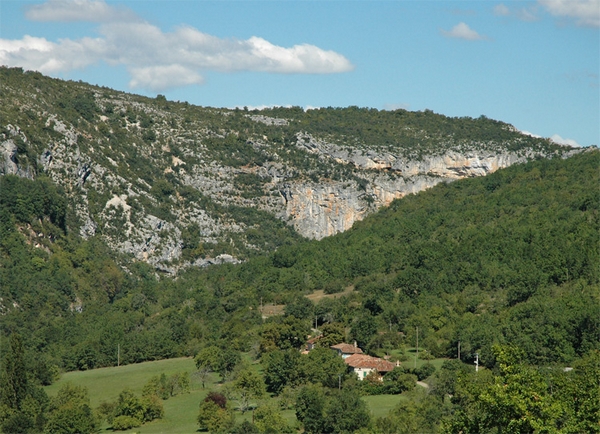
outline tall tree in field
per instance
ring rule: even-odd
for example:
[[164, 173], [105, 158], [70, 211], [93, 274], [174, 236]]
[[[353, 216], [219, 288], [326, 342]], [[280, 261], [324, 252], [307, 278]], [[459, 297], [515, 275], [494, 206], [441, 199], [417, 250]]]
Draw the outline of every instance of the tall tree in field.
[[261, 398], [265, 396], [266, 390], [264, 382], [261, 376], [257, 372], [247, 369], [240, 372], [234, 382], [234, 388], [235, 396], [241, 411], [244, 412], [249, 409], [251, 400]]
[[43, 389], [30, 382], [24, 356], [24, 352], [22, 340], [19, 334], [11, 334], [9, 350], [2, 362], [0, 373], [0, 427], [2, 432], [11, 433], [20, 433], [39, 432], [43, 430], [44, 422], [44, 413], [48, 404], [48, 398]]

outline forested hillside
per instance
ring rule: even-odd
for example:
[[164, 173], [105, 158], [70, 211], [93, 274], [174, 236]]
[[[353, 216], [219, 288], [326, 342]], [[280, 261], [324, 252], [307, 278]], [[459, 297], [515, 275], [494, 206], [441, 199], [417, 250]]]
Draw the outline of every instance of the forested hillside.
[[[300, 241], [242, 263], [190, 269], [176, 278], [159, 276], [148, 263], [122, 260], [107, 247], [100, 236], [83, 239], [68, 224], [74, 217], [61, 187], [41, 175], [34, 180], [11, 175], [0, 177], [0, 320], [3, 361], [0, 421], [5, 432], [23, 425], [33, 433], [60, 421], [70, 401], [48, 401], [39, 385], [51, 384], [62, 371], [81, 370], [187, 355], [194, 356], [201, 373], [204, 366], [220, 374], [224, 382], [233, 375], [233, 394], [247, 378], [275, 395], [294, 390], [296, 417], [307, 432], [367, 429], [378, 432], [408, 432], [426, 427], [427, 432], [493, 432], [506, 426], [521, 433], [551, 427], [568, 432], [588, 432], [597, 428], [597, 387], [600, 304], [598, 280], [600, 151], [590, 150], [566, 159], [540, 160], [503, 169], [485, 177], [456, 181], [399, 200], [355, 225], [351, 230], [319, 241]], [[323, 333], [321, 345], [354, 340], [369, 354], [381, 355], [415, 346], [418, 328], [420, 357], [457, 357], [470, 364], [477, 358], [488, 370], [476, 377], [465, 365], [448, 362], [429, 380], [434, 387], [428, 396], [419, 395], [384, 418], [370, 421], [358, 394], [399, 393], [414, 387], [414, 380], [432, 375], [431, 365], [425, 369], [398, 368], [382, 382], [356, 384], [329, 350], [300, 357], [298, 350], [310, 334]], [[263, 375], [241, 369], [241, 352], [262, 364]], [[362, 411], [359, 425], [338, 425], [349, 422], [338, 408]], [[328, 294], [315, 303], [305, 296], [321, 290]], [[93, 425], [88, 403], [81, 406], [86, 421]], [[284, 304], [283, 315], [270, 315], [278, 312], [273, 304]], [[321, 416], [310, 416], [314, 405], [320, 406]], [[80, 396], [85, 392], [70, 389], [63, 393]], [[562, 371], [567, 365], [575, 366], [573, 375]], [[344, 377], [344, 386], [339, 395], [334, 391]], [[509, 389], [498, 389], [494, 384], [507, 384]], [[151, 397], [147, 410], [159, 401]], [[296, 389], [311, 382], [319, 385]]]
[[[50, 79], [39, 74], [1, 68], [2, 125], [0, 151], [0, 429], [4, 432], [96, 432], [102, 419], [115, 429], [162, 418], [162, 400], [186, 390], [187, 374], [152, 378], [139, 399], [130, 391], [122, 391], [117, 401], [91, 409], [85, 388], [66, 386], [50, 400], [41, 387], [52, 384], [62, 373], [192, 355], [202, 382], [218, 373], [220, 395], [201, 403], [198, 426], [212, 431], [267, 432], [446, 432], [598, 432], [600, 352], [599, 226], [600, 151], [576, 151], [521, 134], [509, 125], [483, 117], [454, 119], [428, 112], [382, 111], [355, 108], [307, 110], [285, 107], [256, 111], [205, 108], [124, 94], [83, 84]], [[367, 353], [403, 363], [383, 378], [359, 382], [327, 347], [342, 341], [354, 342]], [[241, 413], [251, 407], [251, 396], [271, 399], [294, 413], [297, 425], [288, 425], [270, 403], [257, 408], [257, 424], [236, 424], [229, 398], [235, 400]], [[360, 395], [411, 394], [386, 416], [371, 417]], [[317, 349], [304, 356], [299, 351], [309, 336], [320, 336]], [[429, 381], [428, 393], [414, 391], [416, 379]], [[484, 370], [476, 374], [471, 366], [476, 360]]]
[[[418, 326], [422, 345], [435, 356], [455, 356], [458, 340], [462, 346], [461, 358], [471, 361], [478, 352], [483, 363], [491, 367], [495, 362], [490, 350], [493, 343], [511, 343], [523, 349], [530, 363], [568, 363], [598, 345], [598, 197], [599, 153], [592, 151], [567, 159], [542, 160], [505, 169], [489, 176], [436, 186], [432, 190], [399, 200], [348, 231], [326, 239], [287, 246], [268, 256], [255, 258], [245, 263], [190, 270], [177, 279], [157, 277], [149, 265], [139, 261], [122, 270], [107, 247], [97, 237], [84, 241], [65, 227], [69, 212], [60, 190], [44, 177], [34, 181], [13, 176], [0, 177], [0, 300], [2, 335], [20, 332], [39, 367], [41, 379], [45, 368], [85, 369], [116, 364], [116, 345], [120, 343], [123, 364], [194, 353], [210, 343], [223, 342], [239, 351], [247, 351], [260, 342], [261, 329], [278, 318], [271, 318], [264, 325], [258, 307], [271, 303], [286, 304], [287, 312], [304, 321], [307, 333], [311, 318], [318, 317], [318, 324], [339, 324], [364, 348], [375, 350], [383, 345], [379, 331], [402, 331], [410, 343]], [[355, 290], [314, 304], [302, 296], [319, 289], [331, 294], [349, 287]]]

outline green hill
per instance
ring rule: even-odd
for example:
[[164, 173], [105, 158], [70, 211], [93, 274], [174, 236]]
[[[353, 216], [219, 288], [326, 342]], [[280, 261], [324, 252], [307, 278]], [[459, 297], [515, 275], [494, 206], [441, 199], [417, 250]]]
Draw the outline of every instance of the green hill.
[[[174, 376], [157, 379], [156, 392], [135, 398], [154, 374], [196, 370], [190, 356], [201, 355], [198, 364], [213, 389], [224, 391], [239, 408], [247, 408], [249, 400], [240, 397], [241, 379], [268, 391], [256, 412], [261, 424], [236, 425], [239, 431], [256, 429], [321, 431], [426, 432], [589, 432], [597, 428], [600, 316], [600, 190], [600, 153], [597, 149], [575, 150], [519, 133], [512, 126], [486, 118], [450, 118], [430, 112], [380, 111], [354, 107], [321, 109], [277, 108], [260, 111], [217, 109], [137, 96], [0, 67], [0, 317], [0, 430], [7, 432], [88, 432], [99, 426], [92, 410], [129, 424], [129, 410], [148, 422], [143, 432], [197, 429], [198, 402], [206, 396], [196, 378], [190, 394], [178, 394], [163, 402], [157, 395]], [[298, 350], [314, 334], [320, 334], [319, 346], [355, 341], [367, 354], [405, 362], [381, 382], [371, 377], [361, 382], [348, 373], [342, 360], [323, 348], [302, 356]], [[225, 431], [232, 429], [233, 408], [217, 410]], [[417, 379], [427, 381], [430, 388], [411, 391]], [[385, 409], [371, 415], [365, 401], [373, 407], [386, 401]], [[98, 406], [100, 397], [118, 404]], [[252, 420], [249, 414], [236, 413], [238, 420]], [[475, 360], [483, 369], [474, 373]]]
[[[38, 354], [34, 363], [70, 370], [115, 365], [114, 342], [123, 342], [122, 362], [128, 363], [193, 354], [208, 342], [226, 341], [234, 348], [245, 352], [258, 342], [262, 322], [258, 308], [268, 303], [287, 303], [286, 311], [306, 320], [316, 315], [319, 323], [338, 322], [365, 348], [380, 349], [377, 332], [391, 329], [405, 333], [408, 343], [414, 344], [414, 330], [420, 328], [421, 343], [436, 356], [451, 356], [461, 340], [463, 360], [472, 360], [476, 351], [490, 367], [494, 362], [489, 350], [494, 342], [511, 342], [524, 348], [531, 363], [568, 362], [597, 345], [598, 291], [598, 151], [592, 151], [567, 159], [543, 160], [502, 170], [487, 177], [440, 185], [429, 191], [405, 198], [359, 223], [352, 230], [326, 239], [286, 246], [267, 257], [259, 257], [242, 264], [190, 270], [177, 279], [157, 278], [145, 263], [133, 263], [123, 272], [99, 239], [83, 240], [64, 229], [65, 203], [49, 181], [8, 177], [0, 178], [1, 245], [0, 250], [1, 323], [3, 336], [19, 331]], [[324, 298], [315, 305], [300, 297], [318, 289], [333, 293], [351, 285], [356, 289], [337, 298]]]
[[71, 231], [87, 239], [94, 236], [129, 260], [142, 261], [167, 274], [175, 275], [180, 269], [242, 260], [274, 251], [279, 247], [305, 238], [318, 239], [349, 229], [353, 223], [389, 204], [391, 200], [447, 181], [486, 174], [503, 167], [541, 157], [565, 156], [579, 151], [544, 139], [527, 136], [506, 123], [486, 118], [451, 118], [427, 110], [422, 112], [384, 111], [357, 107], [304, 110], [298, 107], [251, 110], [202, 107], [166, 100], [164, 96], [149, 98], [78, 82], [54, 79], [23, 69], [0, 67], [0, 175], [13, 174], [32, 179], [43, 175], [59, 186], [72, 211], [68, 224]]

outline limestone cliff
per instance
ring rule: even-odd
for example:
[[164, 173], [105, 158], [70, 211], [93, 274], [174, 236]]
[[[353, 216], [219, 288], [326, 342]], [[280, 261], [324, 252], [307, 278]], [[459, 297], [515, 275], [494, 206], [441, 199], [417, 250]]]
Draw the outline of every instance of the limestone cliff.
[[207, 108], [131, 95], [81, 83], [65, 82], [22, 71], [0, 68], [0, 91], [4, 98], [0, 110], [0, 175], [47, 176], [64, 188], [76, 219], [76, 227], [70, 228], [85, 238], [99, 235], [112, 248], [171, 274], [186, 266], [237, 261], [259, 252], [271, 251], [290, 237], [323, 238], [351, 228], [353, 224], [393, 200], [432, 187], [438, 183], [487, 174], [504, 167], [539, 157], [564, 156], [577, 151], [521, 134], [508, 124], [488, 119], [449, 118], [429, 112], [387, 112], [358, 108], [309, 110], [279, 108], [251, 111]]

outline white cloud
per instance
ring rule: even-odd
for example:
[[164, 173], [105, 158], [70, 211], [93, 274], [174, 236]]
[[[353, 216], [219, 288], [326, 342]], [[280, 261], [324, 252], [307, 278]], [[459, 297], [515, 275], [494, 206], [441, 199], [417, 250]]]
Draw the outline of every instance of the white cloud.
[[596, 27], [600, 27], [600, 0], [538, 0], [538, 3], [544, 7], [548, 12], [555, 16], [575, 19], [576, 24], [580, 26]]
[[400, 109], [408, 110], [409, 108], [409, 104], [405, 103], [387, 103], [383, 105], [383, 110], [390, 111], [394, 111]]
[[600, 0], [538, 0], [537, 4], [518, 9], [509, 9], [505, 4], [499, 4], [495, 6], [493, 10], [495, 15], [500, 16], [513, 16], [523, 21], [536, 21], [540, 19], [539, 13], [541, 7], [552, 15], [557, 17], [575, 20], [576, 25], [580, 26], [595, 27], [600, 27]]
[[473, 41], [474, 40], [480, 40], [485, 39], [483, 36], [479, 35], [476, 31], [472, 29], [464, 22], [461, 22], [455, 26], [449, 31], [443, 30], [442, 28], [441, 32], [445, 37], [455, 38]]
[[563, 138], [559, 135], [555, 134], [550, 137], [552, 141], [558, 144], [567, 146], [576, 147], [581, 147], [581, 145], [574, 140], [573, 139]]
[[83, 68], [96, 62], [100, 53], [105, 50], [103, 40], [88, 38], [84, 38], [76, 42], [69, 40], [62, 40], [58, 43], [54, 43], [42, 38], [33, 37], [26, 35], [20, 40], [10, 40], [0, 39], [0, 64], [11, 66], [20, 66], [28, 69], [37, 70], [49, 74]]
[[131, 21], [138, 19], [130, 9], [111, 7], [102, 0], [49, 0], [45, 3], [28, 7], [25, 14], [28, 19], [35, 21], [47, 22], [48, 21], [72, 22], [79, 21], [100, 22]]
[[[181, 26], [170, 32], [163, 32], [160, 28], [134, 17], [130, 20], [110, 20], [106, 22], [105, 18], [122, 12], [101, 1], [81, 0], [51, 0], [28, 12], [28, 16], [41, 20], [90, 20], [91, 11], [96, 11], [97, 21], [103, 22], [98, 29], [100, 34], [99, 38], [62, 39], [55, 43], [43, 38], [25, 36], [19, 40], [0, 39], [0, 63], [10, 66], [18, 66], [50, 74], [54, 74], [83, 68], [101, 61], [113, 66], [124, 65], [131, 76], [130, 87], [159, 91], [203, 82], [202, 73], [209, 70], [228, 72], [241, 71], [257, 71], [273, 73], [322, 74], [347, 72], [355, 68], [343, 55], [308, 44], [299, 44], [288, 48], [275, 45], [262, 38], [254, 36], [246, 40], [230, 38], [224, 39], [203, 33], [189, 26]], [[70, 16], [65, 4], [73, 5], [74, 12]], [[128, 16], [121, 14], [121, 18]]]
[[530, 132], [525, 130], [521, 130], [520, 132], [525, 135], [527, 135], [536, 138], [541, 138], [541, 136]]
[[502, 4], [498, 4], [493, 8], [494, 15], [498, 16], [515, 17], [522, 21], [526, 21], [530, 22], [539, 20], [538, 11], [538, 5], [532, 5], [525, 7], [517, 9], [509, 9], [506, 5]]
[[194, 71], [181, 65], [173, 64], [174, 65], [155, 66], [136, 68], [130, 68], [129, 71], [132, 76], [129, 85], [133, 88], [143, 88], [150, 89], [156, 92], [160, 92], [170, 88], [185, 86], [193, 84], [202, 84], [204, 81], [202, 76]]
[[510, 11], [508, 7], [503, 4], [498, 4], [493, 8], [494, 15], [501, 16], [508, 16], [510, 15]]

